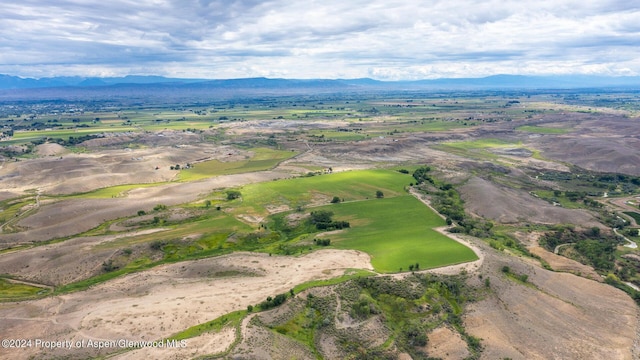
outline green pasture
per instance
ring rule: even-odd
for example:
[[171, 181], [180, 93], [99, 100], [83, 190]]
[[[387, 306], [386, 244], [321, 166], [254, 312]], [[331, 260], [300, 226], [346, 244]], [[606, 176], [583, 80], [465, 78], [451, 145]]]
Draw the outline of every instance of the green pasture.
[[192, 168], [180, 170], [179, 181], [185, 182], [198, 180], [219, 175], [225, 175], [267, 170], [277, 166], [280, 162], [290, 158], [297, 154], [291, 151], [277, 150], [266, 148], [253, 148], [254, 155], [252, 158], [240, 161], [224, 162], [217, 160], [210, 160], [194, 164]]
[[114, 198], [126, 196], [127, 192], [136, 189], [165, 185], [168, 183], [142, 183], [138, 184], [129, 184], [119, 185], [108, 187], [102, 188], [88, 192], [69, 195], [63, 195], [59, 197], [63, 198], [72, 198], [95, 199]]
[[334, 212], [336, 219], [350, 221], [351, 227], [341, 232], [328, 236], [336, 248], [360, 250], [372, 255], [372, 263], [376, 271], [387, 273], [408, 270], [409, 266], [418, 263], [421, 269], [433, 268], [476, 260], [476, 256], [471, 249], [437, 232], [432, 228], [446, 225], [445, 221], [418, 200], [409, 195], [397, 197], [331, 205], [323, 208]]
[[16, 131], [11, 139], [0, 142], [0, 145], [10, 145], [23, 144], [45, 138], [59, 138], [67, 140], [71, 137], [78, 137], [93, 134], [127, 132], [134, 132], [139, 130], [133, 127], [127, 126], [110, 126], [108, 127], [101, 126], [97, 127], [78, 128], [70, 129], [35, 130], [25, 131]]
[[49, 290], [38, 287], [19, 283], [14, 283], [0, 277], [0, 301], [10, 301], [16, 299], [22, 299], [38, 295], [49, 292]]
[[[445, 131], [460, 128], [465, 126], [463, 122], [448, 121], [438, 120], [426, 120], [416, 123], [404, 126], [401, 130], [409, 132], [430, 132]], [[477, 122], [468, 121], [467, 124], [472, 124]]]
[[390, 170], [364, 170], [362, 171], [351, 171], [291, 179], [247, 185], [241, 188], [242, 200], [235, 204], [234, 214], [255, 213], [262, 215], [267, 215], [266, 206], [285, 206], [291, 209], [326, 204], [335, 196], [346, 202], [371, 198], [375, 198], [377, 190], [381, 190], [387, 198], [406, 194], [404, 187], [410, 184], [414, 179], [409, 175]]
[[446, 143], [446, 146], [455, 148], [459, 149], [470, 150], [476, 149], [499, 148], [507, 148], [515, 146], [522, 146], [521, 142], [513, 142], [500, 139], [492, 138], [482, 139], [468, 141], [452, 142]]
[[516, 128], [516, 130], [521, 131], [539, 134], [564, 134], [569, 132], [569, 129], [561, 128], [542, 127], [538, 126], [531, 126], [527, 125], [525, 126], [521, 126]]
[[468, 141], [449, 142], [433, 146], [434, 148], [462, 156], [485, 160], [494, 160], [499, 158], [499, 155], [495, 154], [488, 150], [494, 148], [509, 148], [518, 146], [522, 146], [522, 142], [512, 142], [499, 139], [490, 138], [488, 139], [483, 139]]

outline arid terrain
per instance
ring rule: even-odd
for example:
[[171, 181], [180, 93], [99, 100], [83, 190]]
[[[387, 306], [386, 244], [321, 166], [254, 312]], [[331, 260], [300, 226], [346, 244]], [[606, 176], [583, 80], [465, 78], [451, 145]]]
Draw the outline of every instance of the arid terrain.
[[[199, 132], [174, 130], [116, 133], [82, 142], [82, 151], [50, 141], [37, 145], [30, 157], [3, 157], [0, 166], [0, 196], [6, 216], [0, 226], [0, 280], [12, 285], [22, 284], [46, 291], [14, 300], [6, 296], [0, 304], [0, 338], [75, 342], [146, 341], [164, 339], [251, 306], [257, 308], [236, 322], [225, 322], [218, 328], [186, 337], [185, 348], [149, 347], [134, 349], [110, 345], [102, 349], [87, 346], [53, 349], [30, 347], [0, 349], [0, 358], [30, 359], [107, 357], [117, 359], [180, 359], [214, 356], [235, 359], [326, 359], [358, 358], [358, 350], [375, 358], [418, 359], [404, 347], [395, 328], [386, 321], [381, 296], [368, 317], [357, 319], [349, 309], [364, 298], [348, 295], [350, 280], [309, 286], [292, 295], [300, 284], [352, 275], [354, 269], [368, 270], [368, 275], [417, 287], [420, 280], [406, 269], [390, 274], [376, 271], [367, 252], [334, 246], [290, 255], [256, 247], [259, 251], [240, 251], [244, 234], [260, 234], [269, 217], [295, 208], [286, 206], [238, 214], [241, 204], [229, 205], [224, 192], [250, 185], [311, 176], [310, 172], [342, 173], [356, 170], [429, 166], [432, 182], [411, 183], [411, 193], [436, 210], [442, 210], [442, 192], [455, 191], [464, 207], [464, 220], [442, 213], [451, 225], [437, 230], [473, 248], [479, 260], [440, 268], [414, 271], [421, 276], [462, 276], [466, 294], [459, 314], [451, 309], [447, 316], [461, 319], [459, 324], [433, 310], [436, 327], [422, 330], [427, 340], [413, 350], [435, 359], [640, 359], [640, 312], [634, 299], [621, 283], [639, 284], [633, 271], [621, 279], [622, 256], [639, 269], [637, 250], [616, 245], [612, 267], [606, 269], [589, 260], [572, 241], [555, 255], [544, 235], [562, 228], [615, 238], [612, 227], [617, 212], [634, 212], [632, 180], [595, 191], [585, 178], [621, 173], [625, 181], [640, 174], [640, 121], [631, 114], [612, 111], [575, 112], [560, 105], [520, 98], [522, 109], [554, 108], [553, 112], [491, 122], [478, 120], [494, 113], [467, 107], [454, 115], [461, 119], [473, 118], [474, 126], [457, 125], [435, 131], [410, 128], [400, 115], [375, 114], [358, 122], [356, 115], [308, 120], [270, 118], [220, 122]], [[216, 161], [227, 164], [251, 161], [267, 146], [292, 153], [266, 167], [258, 160], [246, 170], [187, 178], [188, 173], [172, 169], [175, 164], [201, 166]], [[290, 335], [294, 323], [317, 303], [323, 303], [308, 343], [299, 334]], [[224, 225], [191, 225], [217, 216], [234, 230], [221, 236], [228, 248], [214, 242], [211, 227]], [[257, 311], [260, 301], [291, 290], [291, 297], [283, 305]], [[576, 205], [568, 199], [570, 191], [583, 191], [592, 202]], [[330, 204], [331, 197], [318, 193], [308, 208]], [[202, 253], [181, 255], [181, 249], [190, 249], [202, 245]], [[638, 227], [627, 214], [624, 231]], [[311, 238], [296, 238], [304, 248], [311, 248]], [[359, 139], [340, 138], [344, 133], [359, 135]], [[354, 343], [362, 343], [363, 350], [349, 347]], [[338, 131], [350, 127], [362, 133]], [[380, 353], [367, 353], [365, 349], [379, 349]], [[268, 145], [250, 146], [258, 140]]]

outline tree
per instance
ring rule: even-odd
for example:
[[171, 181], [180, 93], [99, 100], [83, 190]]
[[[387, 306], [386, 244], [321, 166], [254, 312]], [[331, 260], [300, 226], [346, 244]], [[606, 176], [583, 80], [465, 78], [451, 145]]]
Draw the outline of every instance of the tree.
[[383, 198], [384, 196], [383, 192], [379, 190], [377, 190], [376, 193], [376, 198]]
[[236, 190], [230, 190], [226, 192], [227, 194], [227, 200], [233, 200], [241, 197], [241, 192]]
[[341, 201], [339, 197], [338, 196], [334, 196], [332, 200], [331, 199], [331, 203], [339, 203]]

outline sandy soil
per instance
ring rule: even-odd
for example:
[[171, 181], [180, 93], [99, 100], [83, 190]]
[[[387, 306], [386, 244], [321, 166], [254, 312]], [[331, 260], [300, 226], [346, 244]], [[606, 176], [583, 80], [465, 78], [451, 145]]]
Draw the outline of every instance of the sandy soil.
[[[170, 170], [170, 166], [177, 164], [195, 163], [202, 160], [216, 159], [223, 161], [237, 160], [250, 153], [229, 146], [202, 143], [195, 145], [158, 146], [136, 149], [125, 148], [115, 149], [101, 149], [85, 153], [70, 153], [56, 144], [41, 144], [37, 151], [42, 157], [40, 158], [8, 163], [0, 169], [0, 188], [19, 193], [31, 189], [38, 188], [49, 194], [64, 194], [85, 192], [100, 188], [123, 184], [149, 183], [170, 181], [177, 175], [176, 171]], [[102, 141], [106, 139], [95, 139]]]
[[598, 226], [599, 224], [591, 214], [586, 211], [557, 207], [530, 195], [526, 192], [500, 186], [478, 177], [472, 177], [465, 185], [460, 188], [462, 198], [465, 202], [465, 208], [472, 213], [503, 223], [512, 223], [525, 222], [549, 224], [567, 223], [580, 224], [584, 226]]
[[167, 359], [171, 360], [190, 359], [202, 356], [221, 353], [228, 349], [234, 343], [236, 336], [235, 328], [231, 327], [226, 327], [219, 332], [202, 334], [202, 335], [185, 340], [184, 347], [175, 347], [171, 349], [160, 347], [146, 347], [111, 357], [111, 359], [116, 359], [120, 360], [129, 359]]
[[[347, 268], [359, 268], [372, 269], [369, 256], [358, 251], [321, 250], [298, 258], [248, 253], [237, 253], [221, 257], [168, 265], [129, 275], [95, 286], [86, 291], [27, 302], [0, 304], [0, 334], [21, 338], [38, 338], [50, 340], [104, 340], [113, 339], [148, 340], [159, 339], [233, 311], [243, 309], [248, 305], [259, 303], [267, 297], [286, 292], [297, 284], [316, 279], [324, 279], [342, 275]], [[97, 355], [96, 349], [75, 349], [71, 353], [63, 351], [43, 352], [40, 356], [55, 356], [69, 354], [80, 358]], [[25, 358], [38, 353], [34, 351], [2, 350], [0, 357]], [[246, 275], [227, 277], [212, 276], [209, 271], [213, 266], [221, 272], [232, 270]], [[211, 344], [212, 348], [198, 348], [204, 353], [214, 353], [219, 350], [217, 342], [204, 339], [202, 344]], [[170, 358], [176, 355], [171, 351], [157, 351], [158, 358]]]
[[[486, 257], [480, 272], [490, 279], [491, 294], [477, 302], [469, 304], [464, 320], [467, 330], [471, 335], [481, 338], [484, 348], [481, 359], [493, 359], [508, 357], [514, 359], [632, 359], [638, 321], [638, 308], [629, 296], [616, 288], [571, 274], [548, 271], [519, 258], [497, 252], [480, 243], [476, 244], [484, 248]], [[513, 273], [528, 275], [528, 282], [533, 286], [526, 286], [509, 279], [500, 272], [503, 265], [508, 265]], [[473, 276], [471, 279], [480, 285], [483, 280]]]
[[587, 169], [606, 172], [619, 172], [634, 175], [640, 175], [640, 155], [638, 151], [640, 147], [640, 140], [637, 136], [640, 131], [640, 123], [623, 116], [612, 115], [602, 116], [591, 116], [579, 114], [564, 114], [560, 115], [545, 116], [547, 122], [556, 121], [566, 123], [570, 121], [574, 122], [571, 133], [567, 134], [539, 137], [536, 141], [537, 147], [542, 150], [542, 155], [546, 157], [572, 163]]
[[556, 271], [571, 273], [580, 276], [599, 282], [603, 281], [601, 276], [591, 267], [580, 263], [574, 260], [550, 252], [539, 246], [528, 247], [528, 249], [531, 253], [538, 256], [548, 263], [551, 268]]
[[88, 237], [80, 237], [61, 242], [13, 252], [0, 253], [0, 272], [8, 273], [23, 279], [42, 284], [55, 285], [61, 285], [85, 279], [102, 273], [102, 263], [121, 250], [101, 247], [99, 245], [111, 242], [117, 239], [152, 233], [165, 230], [160, 228], [138, 231], [115, 235]]
[[425, 350], [430, 357], [443, 359], [444, 360], [455, 360], [467, 358], [470, 354], [467, 349], [467, 345], [458, 332], [456, 332], [445, 326], [438, 327], [428, 334], [428, 344]]

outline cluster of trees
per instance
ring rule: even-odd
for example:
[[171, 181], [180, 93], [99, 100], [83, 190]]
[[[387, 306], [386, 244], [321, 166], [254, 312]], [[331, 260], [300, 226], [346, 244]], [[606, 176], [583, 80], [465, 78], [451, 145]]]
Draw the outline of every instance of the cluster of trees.
[[103, 262], [102, 267], [103, 271], [106, 272], [110, 272], [114, 271], [118, 269], [118, 266], [113, 264], [113, 260], [109, 259], [108, 261]]
[[310, 215], [310, 222], [319, 230], [329, 230], [349, 228], [350, 227], [350, 223], [346, 221], [334, 221], [332, 218], [333, 212], [325, 210], [321, 210], [317, 211], [312, 211]]
[[230, 190], [226, 192], [227, 197], [227, 200], [232, 200], [240, 198], [242, 195], [240, 191], [234, 190]]
[[170, 166], [171, 171], [172, 170], [189, 169], [193, 167], [193, 165], [189, 163], [185, 164], [187, 165], [182, 166], [179, 164], [174, 165]]
[[328, 246], [331, 244], [331, 240], [329, 239], [318, 239], [314, 238], [314, 243], [319, 246]]
[[[289, 296], [294, 297], [294, 290], [290, 289], [288, 294], [286, 293], [279, 294], [274, 297], [269, 296], [265, 301], [261, 302], [258, 306], [261, 310], [266, 310], [282, 305], [287, 300]], [[253, 306], [249, 305], [247, 309], [250, 313], [253, 309]]]
[[415, 170], [412, 176], [415, 178], [416, 182], [417, 186], [418, 185], [426, 181], [430, 183], [434, 184], [434, 182], [433, 178], [429, 175], [428, 174], [431, 170], [432, 169], [428, 166], [424, 166]]
[[541, 237], [540, 244], [550, 251], [554, 251], [555, 247], [562, 244], [573, 244], [574, 249], [582, 259], [577, 259], [592, 265], [596, 270], [607, 271], [615, 270], [615, 252], [620, 240], [617, 236], [600, 232], [599, 228], [595, 227], [585, 230], [579, 230], [572, 226], [565, 226], [548, 233]]

